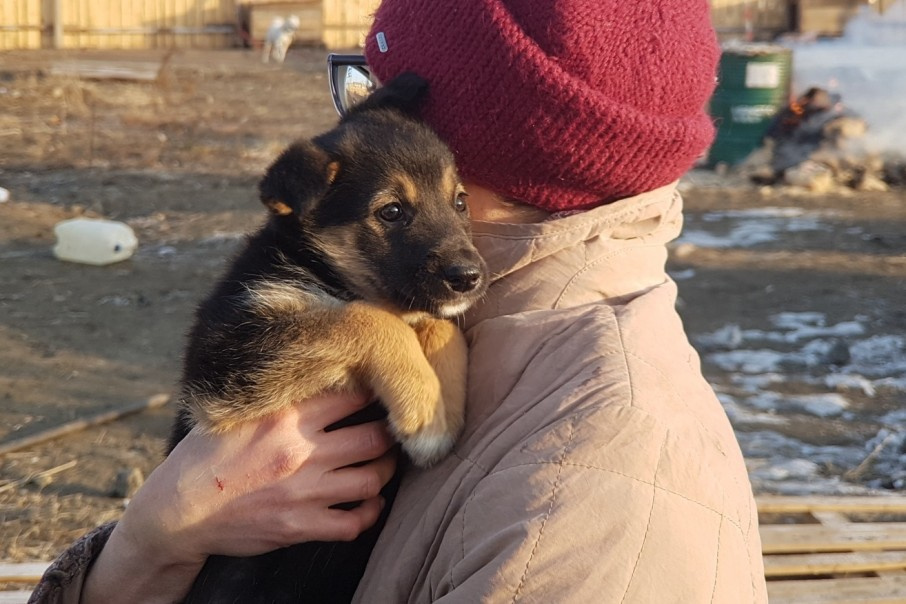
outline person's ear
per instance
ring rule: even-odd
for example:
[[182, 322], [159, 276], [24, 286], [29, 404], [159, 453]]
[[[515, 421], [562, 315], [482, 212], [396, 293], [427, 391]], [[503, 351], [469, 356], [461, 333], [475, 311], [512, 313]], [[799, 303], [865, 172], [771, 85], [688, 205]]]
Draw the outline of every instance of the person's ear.
[[327, 193], [339, 170], [339, 162], [332, 160], [325, 151], [310, 141], [299, 141], [284, 150], [268, 169], [259, 184], [260, 201], [270, 209], [272, 213], [282, 216], [293, 214], [300, 216], [307, 212], [319, 200]]

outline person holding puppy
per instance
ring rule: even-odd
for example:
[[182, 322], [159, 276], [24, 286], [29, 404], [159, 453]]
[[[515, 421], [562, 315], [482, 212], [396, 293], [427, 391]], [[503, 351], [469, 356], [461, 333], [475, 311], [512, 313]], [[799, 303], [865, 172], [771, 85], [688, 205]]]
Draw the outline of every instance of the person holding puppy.
[[[407, 472], [353, 601], [360, 602], [766, 602], [757, 514], [743, 459], [726, 415], [704, 378], [674, 307], [678, 288], [665, 272], [666, 246], [682, 229], [682, 204], [675, 182], [709, 146], [714, 129], [704, 109], [714, 87], [718, 48], [705, 0], [635, 3], [612, 0], [466, 0], [444, 3], [415, 0], [383, 0], [366, 43], [367, 63], [379, 81], [409, 70], [427, 79], [430, 88], [422, 116], [453, 150], [469, 194], [474, 240], [493, 274], [487, 295], [462, 321], [470, 352], [466, 426], [452, 454], [433, 468]], [[392, 474], [391, 440], [379, 422], [324, 434], [323, 427], [365, 403], [361, 397], [313, 399], [298, 410], [215, 437], [191, 433], [140, 490], [116, 528], [103, 528], [82, 540], [59, 560], [36, 593], [53, 595], [46, 602], [177, 601], [185, 594], [208, 554], [251, 555], [305, 539], [349, 539], [375, 520], [381, 504], [376, 491]], [[239, 491], [213, 492], [196, 477], [214, 467], [239, 483]], [[365, 503], [357, 513], [329, 509], [355, 488]], [[341, 484], [327, 480], [352, 461], [369, 461]]]

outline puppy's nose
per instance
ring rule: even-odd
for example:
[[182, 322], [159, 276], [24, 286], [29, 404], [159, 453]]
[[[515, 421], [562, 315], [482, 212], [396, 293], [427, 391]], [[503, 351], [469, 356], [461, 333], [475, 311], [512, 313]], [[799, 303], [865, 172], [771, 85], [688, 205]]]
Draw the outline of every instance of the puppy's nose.
[[444, 279], [455, 292], [465, 293], [477, 288], [481, 278], [481, 272], [479, 267], [471, 265], [453, 265], [445, 268], [444, 273]]

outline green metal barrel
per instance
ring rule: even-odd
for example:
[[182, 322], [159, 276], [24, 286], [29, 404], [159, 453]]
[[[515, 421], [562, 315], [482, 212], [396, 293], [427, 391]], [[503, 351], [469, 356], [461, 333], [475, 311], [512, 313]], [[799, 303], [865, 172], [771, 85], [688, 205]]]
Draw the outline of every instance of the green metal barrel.
[[738, 43], [724, 47], [719, 64], [718, 84], [710, 104], [710, 113], [717, 127], [716, 138], [708, 152], [707, 163], [712, 166], [722, 163], [733, 165], [740, 162], [759, 146], [763, 135], [777, 113], [788, 104], [790, 98], [792, 50], [775, 45]]

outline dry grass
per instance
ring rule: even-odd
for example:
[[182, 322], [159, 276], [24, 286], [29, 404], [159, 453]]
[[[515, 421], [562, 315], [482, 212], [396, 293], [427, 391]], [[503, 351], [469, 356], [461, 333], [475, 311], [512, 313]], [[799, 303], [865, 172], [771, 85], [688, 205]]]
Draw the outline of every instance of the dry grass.
[[257, 173], [292, 137], [312, 135], [326, 128], [334, 118], [326, 98], [326, 88], [305, 86], [301, 75], [289, 69], [265, 69], [241, 54], [219, 53], [231, 61], [234, 74], [222, 67], [206, 69], [204, 64], [169, 64], [155, 82], [80, 79], [71, 75], [54, 75], [50, 70], [36, 65], [34, 69], [5, 73], [0, 94], [0, 163], [8, 166], [39, 165], [47, 167], [194, 170], [224, 174]]

